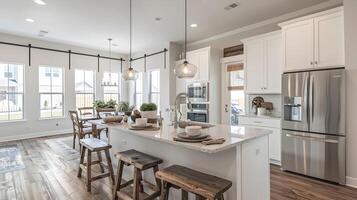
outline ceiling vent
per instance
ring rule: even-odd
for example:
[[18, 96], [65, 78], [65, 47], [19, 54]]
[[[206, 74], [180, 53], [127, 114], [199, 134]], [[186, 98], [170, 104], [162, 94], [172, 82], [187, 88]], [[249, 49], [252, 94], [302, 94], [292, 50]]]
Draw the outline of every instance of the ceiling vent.
[[236, 8], [241, 4], [239, 2], [235, 2], [229, 5], [224, 8], [227, 12], [228, 11], [232, 9]]
[[48, 34], [48, 31], [42, 30], [40, 30], [38, 35], [41, 37], [47, 36], [45, 35]]

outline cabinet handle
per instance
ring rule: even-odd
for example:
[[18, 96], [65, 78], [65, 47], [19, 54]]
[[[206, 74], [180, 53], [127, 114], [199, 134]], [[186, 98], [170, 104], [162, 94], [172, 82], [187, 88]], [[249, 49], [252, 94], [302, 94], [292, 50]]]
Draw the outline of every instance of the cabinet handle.
[[311, 61], [310, 64], [313, 65], [315, 63]]
[[318, 63], [318, 61], [315, 61], [316, 66]]

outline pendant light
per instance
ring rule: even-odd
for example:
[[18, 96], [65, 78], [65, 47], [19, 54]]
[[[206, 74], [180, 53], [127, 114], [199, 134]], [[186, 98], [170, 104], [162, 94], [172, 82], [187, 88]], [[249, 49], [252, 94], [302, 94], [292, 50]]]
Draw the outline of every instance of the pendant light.
[[197, 72], [197, 67], [194, 65], [188, 62], [186, 57], [187, 57], [187, 17], [187, 0], [185, 0], [185, 35], [184, 54], [184, 59], [183, 63], [176, 66], [174, 71], [175, 73], [177, 78], [182, 79], [187, 79], [194, 78]]
[[112, 53], [111, 49], [112, 45], [112, 39], [110, 38], [108, 39], [109, 47], [109, 81], [107, 82], [103, 81], [102, 86], [105, 87], [105, 86], [109, 87], [113, 87], [117, 86], [117, 84], [114, 80], [114, 82], [112, 82], [112, 70], [111, 72], [112, 65], [111, 67], [112, 63], [112, 59], [111, 61]]
[[129, 64], [129, 68], [124, 71], [122, 75], [122, 78], [127, 81], [135, 81], [138, 77], [139, 74], [138, 71], [134, 70], [131, 64], [132, 64], [132, 0], [130, 0], [130, 51], [129, 58], [130, 56]]

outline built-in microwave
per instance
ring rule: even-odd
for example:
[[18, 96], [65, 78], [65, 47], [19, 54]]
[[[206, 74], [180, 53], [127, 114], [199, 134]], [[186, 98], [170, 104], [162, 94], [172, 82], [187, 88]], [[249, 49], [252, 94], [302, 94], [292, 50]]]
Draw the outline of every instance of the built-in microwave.
[[193, 103], [191, 104], [191, 108], [188, 112], [187, 110], [187, 119], [192, 120], [190, 121], [202, 122], [209, 123], [209, 104], [207, 103]]
[[190, 98], [190, 101], [193, 102], [209, 102], [209, 83], [207, 82], [198, 82], [196, 83], [189, 83], [187, 86], [187, 90], [188, 98]]

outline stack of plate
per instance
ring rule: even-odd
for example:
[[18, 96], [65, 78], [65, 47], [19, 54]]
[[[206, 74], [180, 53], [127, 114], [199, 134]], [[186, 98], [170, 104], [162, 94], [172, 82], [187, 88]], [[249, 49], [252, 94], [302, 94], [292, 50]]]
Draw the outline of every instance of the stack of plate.
[[198, 134], [200, 135], [192, 136], [190, 135], [185, 132], [181, 132], [183, 133], [179, 133], [176, 135], [178, 136], [173, 139], [176, 141], [184, 142], [199, 143], [203, 141], [207, 141], [212, 139], [210, 135], [204, 133]]

